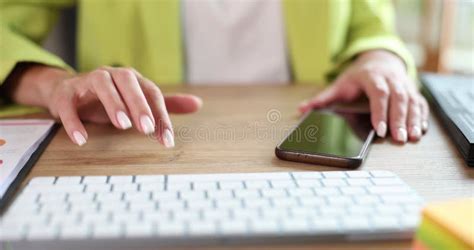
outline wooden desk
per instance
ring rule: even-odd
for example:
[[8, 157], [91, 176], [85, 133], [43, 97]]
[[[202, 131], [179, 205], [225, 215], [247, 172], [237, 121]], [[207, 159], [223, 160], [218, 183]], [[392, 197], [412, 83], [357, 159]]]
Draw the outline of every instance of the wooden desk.
[[[306, 86], [293, 86], [271, 87], [257, 86], [259, 87], [193, 87], [165, 88], [164, 92], [184, 92], [193, 93], [202, 97], [204, 101], [203, 110], [191, 115], [173, 115], [172, 120], [174, 124], [176, 137], [176, 148], [166, 149], [153, 139], [139, 134], [134, 130], [120, 131], [110, 126], [88, 124], [89, 141], [85, 146], [79, 147], [71, 143], [64, 130], [60, 130], [29, 175], [28, 179], [34, 176], [69, 175], [156, 174], [188, 173], [239, 172], [291, 171], [312, 170], [333, 170], [333, 168], [282, 161], [277, 159], [274, 154], [274, 149], [286, 131], [298, 121], [297, 105], [302, 99], [312, 97], [318, 89]], [[419, 192], [426, 200], [431, 201], [461, 197], [474, 196], [474, 170], [468, 168], [436, 119], [431, 117], [429, 133], [419, 142], [402, 146], [393, 144], [388, 140], [378, 140], [372, 146], [367, 160], [361, 169], [366, 170], [381, 169], [393, 171]], [[327, 249], [401, 249], [410, 247], [410, 241], [395, 241], [372, 244], [331, 244], [317, 247]], [[277, 248], [296, 249], [313, 249], [317, 246], [279, 246]], [[276, 246], [267, 246], [275, 250]]]

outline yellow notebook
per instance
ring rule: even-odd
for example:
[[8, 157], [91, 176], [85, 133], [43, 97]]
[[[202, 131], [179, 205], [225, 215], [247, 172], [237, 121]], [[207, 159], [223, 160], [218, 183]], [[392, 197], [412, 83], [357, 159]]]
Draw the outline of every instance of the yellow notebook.
[[457, 200], [445, 202], [435, 203], [426, 206], [423, 212], [422, 224], [418, 231], [418, 239], [427, 244], [428, 248], [435, 248], [443, 246], [457, 246], [454, 248], [467, 249], [474, 249], [474, 198], [467, 199]]

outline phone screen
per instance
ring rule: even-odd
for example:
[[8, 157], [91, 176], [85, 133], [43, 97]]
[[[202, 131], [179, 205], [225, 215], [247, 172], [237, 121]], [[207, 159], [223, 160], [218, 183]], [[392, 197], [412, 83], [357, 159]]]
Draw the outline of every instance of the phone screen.
[[358, 157], [371, 131], [370, 114], [349, 112], [322, 111], [312, 110], [306, 117], [288, 136], [279, 146], [280, 150], [314, 154], [327, 155], [347, 158], [352, 157]]

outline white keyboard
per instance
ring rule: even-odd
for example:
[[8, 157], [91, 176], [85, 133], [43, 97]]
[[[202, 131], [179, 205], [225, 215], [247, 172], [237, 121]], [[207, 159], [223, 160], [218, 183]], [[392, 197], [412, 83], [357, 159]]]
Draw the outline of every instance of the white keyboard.
[[108, 245], [103, 242], [120, 242], [121, 246], [161, 245], [234, 243], [303, 240], [327, 240], [344, 239], [355, 240], [401, 238], [410, 238], [418, 222], [422, 200], [415, 192], [393, 173], [386, 171], [333, 171], [329, 172], [282, 172], [260, 173], [170, 175], [37, 177], [32, 179], [0, 219], [0, 242], [14, 246], [27, 246], [34, 243], [35, 249], [43, 245], [50, 249], [70, 248], [67, 244], [81, 244], [80, 249], [97, 247], [99, 241], [102, 248]]

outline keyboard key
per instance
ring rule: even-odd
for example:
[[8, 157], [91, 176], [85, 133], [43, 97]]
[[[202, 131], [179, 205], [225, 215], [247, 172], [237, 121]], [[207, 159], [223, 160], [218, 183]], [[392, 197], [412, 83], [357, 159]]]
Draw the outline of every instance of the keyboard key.
[[59, 233], [59, 238], [62, 239], [83, 239], [88, 237], [91, 233], [91, 227], [88, 225], [75, 225], [73, 226], [66, 226], [62, 227]]
[[87, 184], [85, 188], [85, 191], [88, 192], [95, 192], [99, 193], [110, 192], [112, 188], [112, 185], [108, 184]]
[[344, 217], [342, 220], [342, 227], [348, 230], [353, 231], [359, 232], [362, 231], [369, 231], [371, 228], [368, 217], [356, 216], [351, 216], [349, 217]]
[[217, 233], [217, 224], [213, 222], [207, 221], [203, 222], [193, 223], [189, 225], [189, 234], [196, 236], [208, 235], [212, 235]]
[[322, 187], [322, 182], [321, 184], [320, 180], [312, 179], [304, 179], [302, 180], [298, 180], [297, 183], [298, 187], [303, 188], [320, 187]]
[[292, 180], [275, 180], [271, 181], [272, 188], [294, 188], [296, 187], [296, 183]]
[[208, 199], [225, 199], [232, 198], [233, 196], [233, 194], [231, 190], [208, 190], [206, 191]]
[[217, 183], [215, 182], [205, 181], [207, 182], [194, 182], [193, 185], [193, 189], [196, 190], [215, 190], [217, 187]]
[[353, 179], [347, 179], [348, 184], [351, 186], [371, 186], [373, 185], [369, 178], [355, 178]]
[[370, 172], [362, 171], [347, 171], [346, 174], [351, 178], [367, 178], [371, 177], [369, 173]]
[[29, 182], [28, 185], [34, 186], [37, 185], [53, 185], [56, 179], [55, 177], [34, 177], [36, 178], [32, 178]]
[[357, 204], [365, 205], [376, 204], [380, 203], [380, 199], [378, 196], [372, 195], [356, 195], [358, 196], [354, 196], [354, 198]]
[[150, 184], [160, 183], [164, 183], [165, 179], [165, 176], [163, 175], [138, 175], [136, 176], [135, 177], [135, 182], [141, 184], [149, 183]]
[[226, 209], [222, 210], [211, 210], [207, 209], [202, 211], [202, 216], [204, 220], [213, 221], [218, 221], [222, 219], [223, 218], [230, 218], [231, 214], [231, 211]]
[[82, 193], [72, 194], [68, 194], [67, 199], [67, 201], [74, 204], [77, 203], [86, 203], [93, 202], [95, 198], [95, 193], [91, 193], [93, 192], [89, 193]]
[[247, 222], [248, 221], [240, 221], [242, 220], [234, 221], [224, 220], [220, 225], [220, 233], [226, 235], [242, 234], [249, 233], [249, 226]]
[[314, 196], [314, 191], [312, 189], [308, 188], [292, 188], [287, 190], [290, 196], [297, 197], [305, 197]]
[[132, 203], [135, 202], [146, 201], [150, 201], [151, 199], [151, 193], [147, 192], [128, 192], [124, 194], [124, 200]]
[[133, 176], [128, 176], [124, 175], [122, 176], [110, 176], [108, 182], [110, 184], [125, 184], [132, 183], [133, 181]]
[[77, 185], [81, 183], [82, 177], [80, 176], [62, 176], [57, 178], [55, 185]]
[[340, 192], [337, 188], [331, 187], [323, 187], [319, 188], [314, 188], [316, 195], [323, 196], [328, 196], [339, 195], [340, 193]]
[[178, 199], [179, 191], [155, 191], [151, 193], [151, 195], [152, 199], [156, 201], [160, 201], [164, 202], [170, 200], [170, 201]]
[[392, 172], [384, 170], [376, 170], [374, 171], [370, 171], [370, 174], [374, 177], [396, 177]]
[[176, 236], [185, 234], [187, 225], [183, 223], [178, 221], [173, 222], [159, 223], [157, 229], [157, 234], [160, 236]]
[[166, 190], [169, 191], [177, 191], [181, 190], [186, 191], [191, 190], [191, 183], [189, 182], [177, 182], [173, 183], [168, 182], [166, 186]]
[[91, 212], [85, 213], [83, 214], [80, 220], [80, 224], [87, 225], [98, 225], [107, 224], [109, 221], [109, 214], [107, 213], [103, 213], [96, 211], [95, 212]]
[[279, 224], [277, 220], [265, 220], [263, 221], [254, 222], [251, 227], [251, 232], [259, 234], [259, 233], [263, 234], [267, 234], [276, 231], [274, 230], [279, 228]]
[[289, 196], [288, 195], [286, 191], [287, 190], [281, 189], [263, 189], [262, 191], [261, 189], [262, 195], [263, 197], [270, 198], [276, 198]]
[[156, 182], [158, 183], [149, 182], [151, 183], [144, 182], [146, 183], [143, 183], [139, 184], [139, 187], [140, 191], [152, 191], [150, 192], [159, 191], [164, 191], [165, 187], [164, 183]]
[[300, 199], [301, 204], [306, 207], [323, 206], [327, 205], [326, 199], [322, 197], [318, 197], [315, 196], [311, 197], [307, 197]]
[[114, 184], [113, 187], [112, 186], [114, 192], [134, 192], [138, 191], [138, 184], [134, 183], [124, 183], [122, 184]]
[[340, 191], [345, 195], [356, 195], [367, 194], [367, 192], [364, 188], [360, 187], [357, 187], [352, 186], [348, 187], [340, 187]]
[[206, 199], [206, 193], [203, 191], [180, 191], [179, 193], [180, 199], [187, 200], [202, 200]]
[[247, 208], [265, 208], [270, 207], [270, 200], [265, 198], [248, 198], [243, 201], [244, 203], [244, 207]]
[[291, 233], [302, 233], [306, 232], [310, 230], [310, 223], [308, 220], [302, 219], [288, 218], [286, 218], [282, 220], [282, 229], [284, 232]]
[[291, 173], [294, 178], [298, 180], [305, 179], [319, 179], [323, 178], [323, 177], [321, 173], [322, 172], [307, 171], [303, 172], [293, 172]]
[[338, 233], [340, 228], [339, 222], [334, 218], [326, 218], [322, 217], [324, 218], [319, 218], [312, 220], [312, 228], [318, 233], [322, 233], [331, 234]]
[[[96, 199], [98, 202], [105, 203], [119, 203], [123, 198], [123, 194], [121, 193], [98, 193], [96, 197]], [[89, 192], [88, 194], [90, 194]]]
[[85, 184], [98, 184], [107, 183], [107, 176], [85, 176], [83, 179], [82, 183]]
[[346, 176], [345, 172], [343, 171], [330, 171], [328, 172], [322, 172], [323, 176], [328, 179], [335, 178], [345, 178]]
[[268, 188], [270, 187], [269, 184], [270, 183], [266, 180], [248, 180], [250, 181], [245, 181], [245, 187], [248, 189]]
[[112, 223], [114, 224], [99, 224], [94, 226], [92, 232], [92, 237], [102, 239], [107, 238], [115, 238], [121, 236], [123, 231], [121, 225], [117, 223]]
[[373, 226], [374, 224], [375, 230], [395, 230], [399, 228], [399, 224], [397, 218], [395, 217], [384, 216], [386, 215], [382, 216], [379, 216], [371, 217], [372, 222]]
[[222, 181], [220, 182], [219, 183], [220, 189], [226, 190], [227, 189], [243, 189], [244, 187], [244, 183], [241, 181]]
[[135, 224], [125, 224], [125, 236], [128, 238], [145, 237], [149, 237], [153, 235], [154, 233], [154, 228], [153, 224], [149, 223], [137, 223]]
[[347, 186], [347, 184], [344, 179], [339, 179], [333, 178], [335, 179], [323, 179], [322, 182], [324, 186], [329, 187], [334, 187]]
[[278, 197], [280, 198], [276, 198], [272, 199], [272, 202], [273, 206], [278, 208], [281, 207], [297, 207], [299, 203], [298, 204], [298, 199], [297, 199], [293, 197]]
[[[256, 198], [261, 197], [259, 190], [255, 189], [251, 189], [247, 190], [245, 189], [241, 189], [243, 190], [235, 190], [234, 193], [235, 197], [238, 198], [246, 199], [251, 198]], [[269, 190], [271, 190], [270, 188]], [[266, 189], [265, 191], [267, 191]]]
[[198, 209], [202, 209], [202, 210], [214, 208], [214, 202], [213, 200], [197, 199], [191, 199], [186, 201], [188, 202], [186, 203], [188, 208]]

